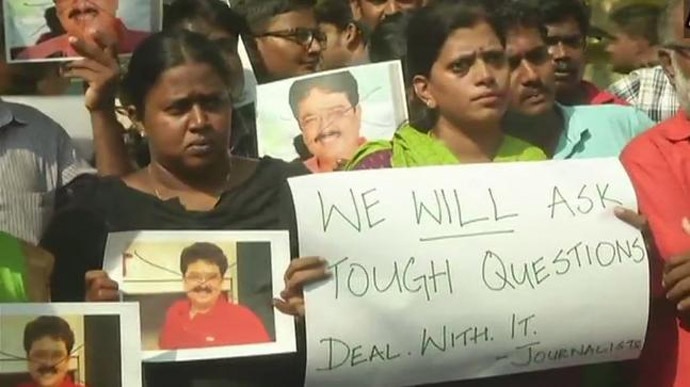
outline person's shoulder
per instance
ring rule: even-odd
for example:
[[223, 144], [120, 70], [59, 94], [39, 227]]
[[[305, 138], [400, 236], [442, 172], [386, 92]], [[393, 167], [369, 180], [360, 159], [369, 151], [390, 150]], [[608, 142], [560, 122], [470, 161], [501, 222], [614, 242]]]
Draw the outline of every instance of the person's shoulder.
[[145, 40], [153, 34], [151, 32], [135, 30], [125, 29], [124, 35], [124, 39], [121, 43], [120, 51], [126, 53], [130, 53], [140, 44]]
[[362, 145], [356, 152], [345, 168], [347, 170], [358, 170], [392, 168], [393, 146], [393, 140], [378, 140], [376, 141], [369, 141]]
[[504, 148], [508, 150], [509, 156], [515, 157], [516, 161], [540, 161], [547, 160], [548, 158], [542, 149], [528, 142], [513, 136], [506, 135], [504, 140], [506, 145]]
[[302, 161], [295, 161], [290, 162], [266, 156], [259, 159], [244, 159], [257, 164], [256, 165], [256, 172], [261, 178], [272, 177], [284, 180], [288, 178], [293, 177], [310, 174], [310, 172], [306, 167]]
[[104, 177], [93, 174], [81, 174], [73, 179], [70, 183], [57, 190], [55, 208], [67, 208], [71, 207], [90, 208], [95, 207], [102, 208], [111, 204], [116, 204], [114, 199], [117, 191], [123, 184], [118, 177], [108, 176]]
[[188, 300], [186, 299], [179, 299], [175, 301], [174, 301], [168, 308], [166, 312], [166, 317], [169, 318], [172, 316], [179, 315], [183, 313], [188, 310]]
[[35, 107], [21, 103], [7, 101], [3, 100], [0, 104], [2, 104], [2, 107], [8, 109], [16, 120], [31, 126], [40, 126], [42, 131], [51, 130], [58, 132], [64, 132], [64, 129], [53, 119]]
[[658, 142], [673, 141], [690, 138], [690, 124], [685, 117], [684, 113], [680, 112], [678, 114], [658, 124], [631, 140], [629, 144], [624, 149], [621, 156], [623, 160], [643, 154], [648, 156], [650, 152], [659, 152]]
[[67, 34], [62, 34], [64, 35], [57, 36], [32, 46], [26, 48], [18, 54], [17, 59], [25, 60], [36, 59], [43, 59], [47, 58], [61, 50], [67, 40]]
[[[606, 104], [604, 105], [589, 105], [571, 106], [565, 108], [571, 110], [571, 117], [579, 121], [585, 121], [588, 123], [595, 123], [600, 124], [607, 121], [609, 124], [628, 127], [633, 125], [636, 129], [640, 127], [647, 129], [655, 125], [649, 116], [642, 111], [635, 107], [613, 104]], [[598, 125], [603, 130], [611, 130], [604, 125]]]
[[220, 312], [225, 315], [230, 315], [235, 319], [239, 318], [250, 319], [257, 319], [258, 317], [250, 308], [241, 304], [225, 301], [220, 304]]

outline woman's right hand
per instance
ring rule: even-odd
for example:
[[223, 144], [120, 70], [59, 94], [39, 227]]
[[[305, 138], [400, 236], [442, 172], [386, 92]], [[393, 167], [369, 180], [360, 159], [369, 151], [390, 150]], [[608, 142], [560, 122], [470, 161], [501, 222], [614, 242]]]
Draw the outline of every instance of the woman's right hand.
[[304, 317], [305, 311], [303, 289], [305, 285], [323, 280], [329, 278], [331, 274], [328, 268], [328, 264], [325, 259], [317, 257], [305, 257], [292, 260], [284, 276], [285, 284], [285, 289], [280, 293], [281, 299], [275, 299], [274, 304], [277, 309], [283, 313], [299, 317]]
[[107, 273], [101, 270], [97, 270], [95, 271], [90, 271], [85, 274], [86, 290], [86, 296], [85, 298], [87, 302], [96, 302], [119, 301], [118, 283], [110, 279]]

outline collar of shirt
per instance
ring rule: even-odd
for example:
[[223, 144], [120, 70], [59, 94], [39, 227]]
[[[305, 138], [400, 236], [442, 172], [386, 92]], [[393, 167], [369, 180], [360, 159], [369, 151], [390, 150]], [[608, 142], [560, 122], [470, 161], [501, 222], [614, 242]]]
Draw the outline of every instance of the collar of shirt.
[[675, 142], [679, 142], [684, 141], [690, 139], [690, 119], [686, 113], [682, 110], [678, 110], [680, 111], [673, 117], [668, 120], [668, 125], [666, 125], [662, 131], [662, 135], [670, 141]]
[[26, 126], [27, 122], [17, 117], [12, 110], [9, 104], [0, 99], [0, 129], [6, 128], [13, 123], [17, 123]]
[[617, 97], [613, 94], [603, 90], [601, 90], [595, 85], [587, 81], [582, 80], [581, 83], [587, 95], [587, 99], [588, 103], [592, 105], [605, 104], [614, 104], [629, 105], [626, 101], [622, 99]]
[[563, 119], [563, 132], [559, 141], [559, 143], [553, 159], [567, 159], [575, 151], [576, 147], [581, 146], [585, 141], [591, 137], [588, 127], [578, 122], [576, 114], [574, 116], [575, 108], [556, 103], [555, 107], [562, 117]]
[[[65, 378], [61, 384], [59, 384], [59, 387], [82, 387], [82, 385], [75, 383], [69, 375], [65, 377]], [[31, 382], [29, 383], [21, 384], [17, 387], [39, 387], [38, 383]]]

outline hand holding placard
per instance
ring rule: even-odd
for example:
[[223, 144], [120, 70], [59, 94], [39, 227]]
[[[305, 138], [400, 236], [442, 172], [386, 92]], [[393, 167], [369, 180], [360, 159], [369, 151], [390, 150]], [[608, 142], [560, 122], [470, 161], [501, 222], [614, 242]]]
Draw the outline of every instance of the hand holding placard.
[[328, 257], [333, 278], [310, 288], [306, 295], [308, 354], [307, 385], [406, 385], [475, 378], [638, 357], [646, 327], [648, 303], [648, 278], [645, 245], [639, 232], [614, 217], [614, 207], [636, 208], [635, 196], [626, 175], [616, 159], [475, 165], [340, 173], [290, 179], [298, 221], [301, 254]]

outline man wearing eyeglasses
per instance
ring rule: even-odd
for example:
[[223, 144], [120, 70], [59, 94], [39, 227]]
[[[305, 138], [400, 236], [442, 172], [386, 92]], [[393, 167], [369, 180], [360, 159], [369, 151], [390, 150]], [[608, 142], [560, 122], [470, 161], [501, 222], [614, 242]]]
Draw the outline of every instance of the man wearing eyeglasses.
[[361, 145], [365, 143], [366, 139], [360, 136], [362, 110], [361, 107], [357, 81], [349, 71], [343, 71], [295, 81], [291, 86], [289, 93], [289, 103], [294, 116], [301, 130], [303, 142], [313, 157], [306, 160], [304, 165], [313, 173], [334, 171], [342, 162], [350, 159]]
[[583, 79], [586, 63], [585, 51], [586, 43], [586, 37], [589, 31], [590, 13], [588, 6], [581, 0], [537, 0], [538, 6], [544, 20], [548, 33], [546, 41], [555, 67], [555, 77], [558, 102], [564, 105], [589, 105], [610, 104], [629, 105], [626, 101], [606, 91], [598, 89], [595, 85]]
[[17, 59], [27, 60], [32, 59], [41, 59], [57, 57], [75, 57], [79, 56], [69, 42], [70, 36], [88, 40], [92, 40], [92, 35], [96, 32], [102, 35], [102, 41], [109, 42], [117, 42], [118, 53], [131, 53], [138, 44], [148, 37], [150, 33], [141, 31], [129, 30], [117, 16], [117, 11], [119, 7], [119, 0], [53, 0], [57, 12], [57, 16], [65, 32], [61, 35], [27, 48], [18, 54]]
[[252, 58], [258, 81], [264, 83], [312, 73], [320, 70], [321, 54], [326, 44], [326, 36], [319, 30], [314, 12], [315, 0], [235, 0], [232, 4], [232, 9], [236, 11], [246, 19], [252, 39], [246, 41], [248, 51]]
[[661, 44], [660, 61], [677, 94], [680, 110], [676, 115], [638, 137], [624, 150], [621, 159], [635, 187], [641, 213], [647, 217], [655, 248], [650, 254], [651, 298], [649, 324], [647, 336], [640, 360], [637, 387], [681, 387], [690, 385], [690, 221], [690, 123], [688, 115], [690, 111], [690, 29], [688, 25], [688, 15], [687, 0], [668, 0], [659, 19], [659, 36]]
[[22, 384], [16, 387], [86, 387], [74, 382], [69, 374], [69, 365], [72, 352], [75, 342], [75, 335], [67, 321], [57, 316], [41, 316], [25, 325], [23, 343], [27, 356], [29, 373], [33, 381]]
[[181, 254], [180, 265], [187, 299], [180, 300], [172, 304], [168, 310], [163, 328], [159, 338], [159, 348], [166, 349], [198, 348], [268, 342], [271, 340], [261, 320], [247, 307], [230, 303], [221, 289], [228, 266], [227, 258], [221, 249], [213, 243], [198, 242], [184, 249]]

